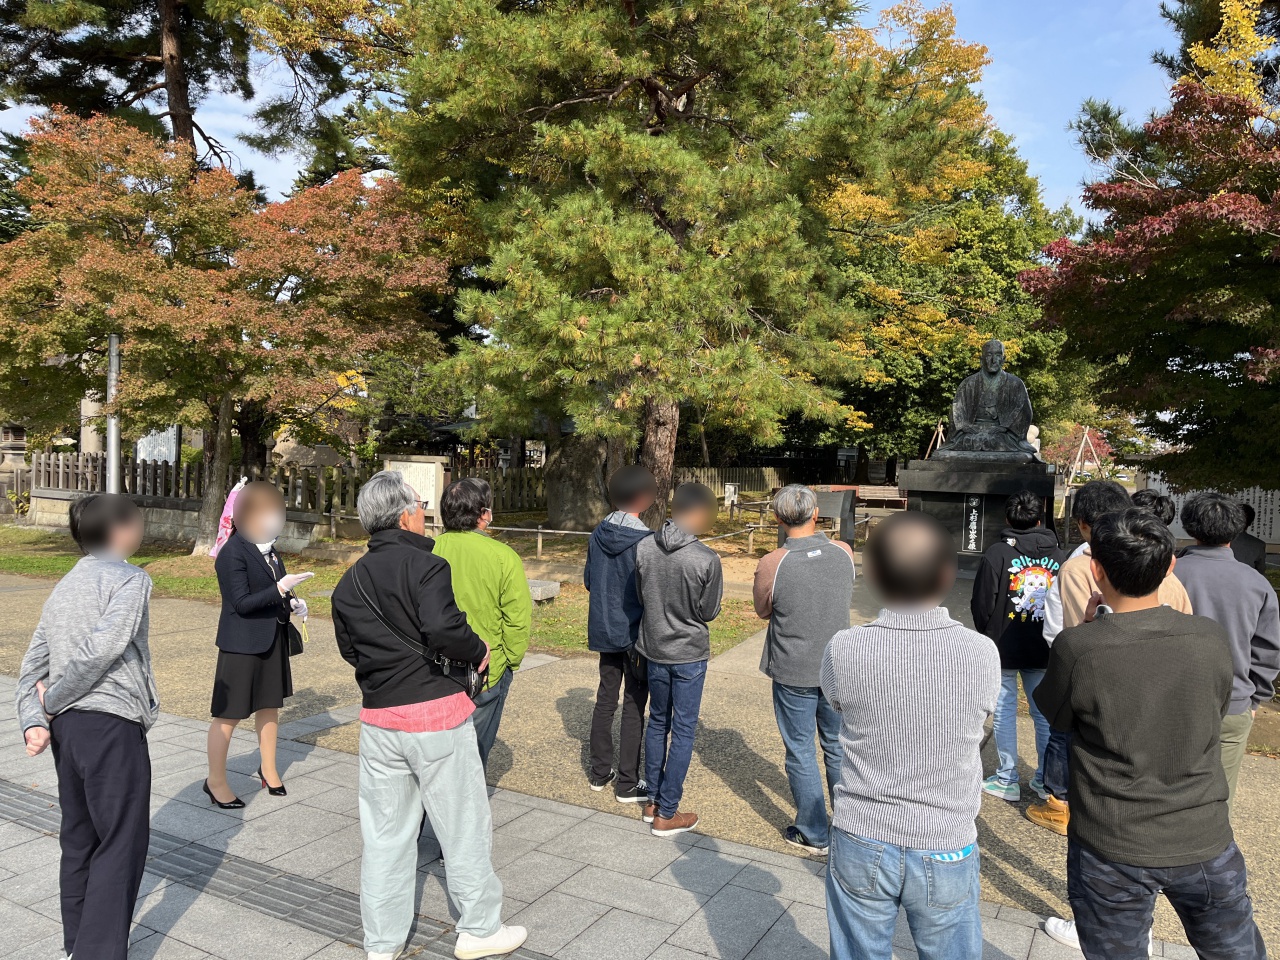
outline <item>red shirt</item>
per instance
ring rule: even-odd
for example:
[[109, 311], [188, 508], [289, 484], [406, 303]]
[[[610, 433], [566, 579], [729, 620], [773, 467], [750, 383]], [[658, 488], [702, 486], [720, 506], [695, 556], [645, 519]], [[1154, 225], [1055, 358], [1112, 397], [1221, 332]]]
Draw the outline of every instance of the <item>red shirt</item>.
[[387, 708], [362, 708], [360, 715], [360, 721], [381, 728], [412, 733], [437, 732], [454, 729], [468, 719], [475, 710], [474, 703], [464, 690], [455, 694], [428, 701]]

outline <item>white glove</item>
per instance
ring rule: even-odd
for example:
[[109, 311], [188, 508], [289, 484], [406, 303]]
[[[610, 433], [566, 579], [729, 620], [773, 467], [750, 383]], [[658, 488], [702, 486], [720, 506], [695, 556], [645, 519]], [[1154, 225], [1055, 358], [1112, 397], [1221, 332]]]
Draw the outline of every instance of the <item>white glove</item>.
[[302, 622], [306, 622], [308, 615], [308, 606], [306, 602], [298, 597], [291, 600], [291, 607], [293, 614], [301, 618]]
[[305, 573], [291, 574], [282, 577], [277, 583], [278, 589], [282, 596], [291, 591], [299, 585], [315, 575], [310, 572], [303, 572]]

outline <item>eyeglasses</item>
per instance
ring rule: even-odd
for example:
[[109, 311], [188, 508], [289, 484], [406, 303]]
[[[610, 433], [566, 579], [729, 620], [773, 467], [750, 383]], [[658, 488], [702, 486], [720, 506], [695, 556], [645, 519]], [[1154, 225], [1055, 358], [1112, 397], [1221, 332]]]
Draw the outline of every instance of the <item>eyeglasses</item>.
[[424, 512], [426, 512], [428, 508], [428, 501], [416, 500], [413, 502], [416, 504], [417, 508]]

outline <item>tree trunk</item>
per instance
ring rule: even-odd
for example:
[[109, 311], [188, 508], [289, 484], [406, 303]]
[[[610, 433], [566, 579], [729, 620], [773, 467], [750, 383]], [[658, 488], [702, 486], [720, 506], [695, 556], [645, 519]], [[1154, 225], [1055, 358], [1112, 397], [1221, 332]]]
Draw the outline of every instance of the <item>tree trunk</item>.
[[552, 529], [591, 530], [610, 510], [606, 488], [608, 445], [603, 439], [571, 434], [552, 444], [545, 464], [546, 491], [549, 524]]
[[643, 415], [643, 439], [640, 452], [640, 464], [652, 473], [657, 483], [657, 498], [654, 504], [642, 517], [645, 523], [656, 530], [666, 517], [668, 503], [673, 486], [674, 462], [680, 413], [678, 403], [672, 400], [646, 399]]
[[170, 123], [174, 140], [189, 143], [194, 149], [195, 137], [195, 127], [189, 93], [189, 84], [181, 47], [178, 0], [158, 0], [158, 6], [164, 79]]
[[228, 471], [230, 464], [232, 442], [233, 402], [230, 394], [224, 394], [220, 400], [219, 407], [210, 429], [206, 434], [206, 443], [211, 435], [213, 441], [211, 448], [206, 446], [205, 463], [208, 471], [199, 514], [199, 528], [192, 555], [207, 555], [216, 540], [221, 515], [228, 491], [227, 484]]
[[699, 407], [697, 411], [702, 465], [705, 468], [710, 468], [712, 464], [707, 440], [705, 418], [705, 412]]
[[263, 404], [259, 401], [248, 400], [240, 402], [235, 421], [236, 429], [241, 439], [241, 464], [245, 469], [245, 473], [249, 474], [256, 468], [258, 477], [265, 475], [268, 464], [268, 444], [273, 424], [273, 418], [269, 417]]

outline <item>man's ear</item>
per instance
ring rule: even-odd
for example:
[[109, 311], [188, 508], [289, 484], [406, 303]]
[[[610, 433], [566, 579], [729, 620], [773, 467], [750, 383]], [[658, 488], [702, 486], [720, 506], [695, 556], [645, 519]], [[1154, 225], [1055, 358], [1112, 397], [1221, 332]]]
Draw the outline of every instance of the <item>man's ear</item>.
[[1091, 573], [1095, 582], [1100, 586], [1104, 583], [1109, 583], [1105, 570], [1097, 560], [1091, 557], [1090, 562]]
[[1172, 575], [1176, 566], [1177, 560], [1176, 555], [1171, 557], [1170, 565], [1166, 573], [1166, 577]]

